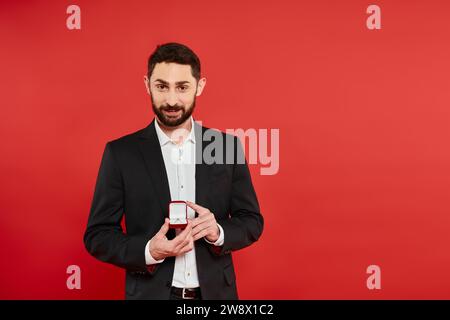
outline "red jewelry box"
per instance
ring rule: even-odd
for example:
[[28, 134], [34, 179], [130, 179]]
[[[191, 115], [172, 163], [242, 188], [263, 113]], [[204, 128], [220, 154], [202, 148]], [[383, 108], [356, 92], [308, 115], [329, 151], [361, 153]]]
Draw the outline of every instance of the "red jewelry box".
[[178, 200], [177, 201], [173, 201], [169, 202], [169, 228], [176, 229], [184, 229], [187, 225], [188, 218], [187, 211], [187, 205], [186, 201], [182, 201]]

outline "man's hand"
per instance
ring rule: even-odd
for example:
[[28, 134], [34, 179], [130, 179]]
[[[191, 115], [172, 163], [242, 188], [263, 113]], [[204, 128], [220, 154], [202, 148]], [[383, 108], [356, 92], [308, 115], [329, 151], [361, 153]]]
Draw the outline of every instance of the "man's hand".
[[192, 235], [192, 222], [188, 221], [187, 227], [172, 240], [168, 240], [166, 236], [169, 229], [169, 223], [170, 219], [166, 218], [164, 223], [156, 235], [151, 239], [149, 249], [151, 256], [156, 260], [166, 259], [166, 257], [175, 256], [181, 255], [192, 250], [194, 245], [193, 243], [194, 241]]
[[216, 242], [219, 237], [219, 230], [214, 214], [208, 209], [194, 203], [187, 201], [187, 205], [191, 208], [198, 213], [198, 217], [192, 220], [192, 236], [194, 241], [195, 241], [205, 236], [207, 240], [211, 242]]

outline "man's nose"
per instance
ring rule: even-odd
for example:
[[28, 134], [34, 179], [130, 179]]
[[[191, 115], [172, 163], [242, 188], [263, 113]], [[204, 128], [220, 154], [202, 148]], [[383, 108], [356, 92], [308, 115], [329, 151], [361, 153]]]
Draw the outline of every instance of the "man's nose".
[[173, 106], [177, 104], [178, 100], [178, 98], [175, 92], [171, 90], [170, 90], [166, 98], [166, 102], [169, 106]]

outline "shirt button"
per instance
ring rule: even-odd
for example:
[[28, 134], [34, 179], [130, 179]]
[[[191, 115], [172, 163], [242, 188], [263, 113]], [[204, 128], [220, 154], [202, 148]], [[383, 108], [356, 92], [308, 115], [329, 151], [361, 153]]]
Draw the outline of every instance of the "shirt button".
[[183, 185], [181, 185], [181, 188], [183, 188]]

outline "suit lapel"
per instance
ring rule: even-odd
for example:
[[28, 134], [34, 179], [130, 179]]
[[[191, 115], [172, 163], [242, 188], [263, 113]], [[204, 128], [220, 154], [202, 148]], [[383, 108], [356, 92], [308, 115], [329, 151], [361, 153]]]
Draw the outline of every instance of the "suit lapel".
[[139, 146], [145, 162], [148, 171], [155, 189], [164, 217], [168, 217], [168, 205], [171, 199], [169, 185], [163, 157], [159, 141], [156, 132], [154, 119], [149, 126], [143, 130], [139, 140]]
[[194, 121], [195, 130], [196, 148], [196, 170], [195, 174], [196, 180], [196, 198], [195, 202], [200, 205], [207, 208], [209, 207], [207, 201], [208, 192], [210, 188], [209, 183], [209, 176], [208, 171], [211, 166], [204, 163], [203, 158], [203, 152], [205, 147], [203, 139], [203, 134], [204, 128], [200, 125]]

